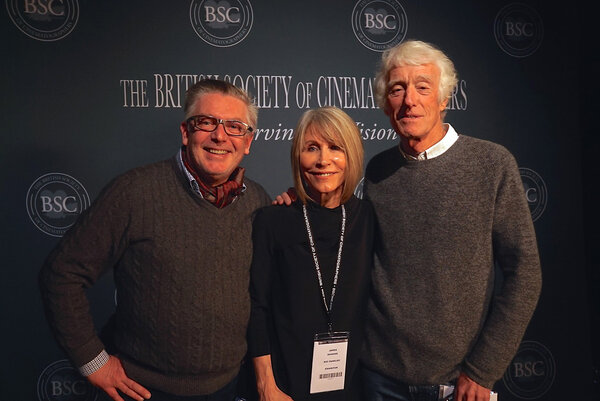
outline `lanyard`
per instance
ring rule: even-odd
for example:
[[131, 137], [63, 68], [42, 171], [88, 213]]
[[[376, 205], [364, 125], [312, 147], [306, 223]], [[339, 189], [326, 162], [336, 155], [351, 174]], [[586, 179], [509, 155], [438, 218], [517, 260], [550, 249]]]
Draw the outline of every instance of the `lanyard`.
[[329, 332], [332, 332], [332, 326], [331, 313], [338, 280], [343, 244], [345, 229], [346, 217], [346, 213], [344, 205], [341, 205], [342, 215], [342, 222], [339, 246], [337, 257], [336, 266], [330, 301], [328, 306], [326, 299], [321, 272], [318, 260], [315, 246], [309, 222], [306, 205], [304, 203], [303, 208], [303, 213], [307, 232], [314, 262], [318, 280], [323, 302], [328, 319], [328, 324]]

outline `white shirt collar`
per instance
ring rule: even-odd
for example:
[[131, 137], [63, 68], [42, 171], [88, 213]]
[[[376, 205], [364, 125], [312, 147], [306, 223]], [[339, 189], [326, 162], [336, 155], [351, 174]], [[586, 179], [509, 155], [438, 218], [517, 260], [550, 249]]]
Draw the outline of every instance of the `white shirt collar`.
[[447, 126], [447, 131], [443, 138], [438, 142], [429, 148], [415, 156], [410, 155], [402, 150], [401, 146], [399, 144], [400, 151], [404, 158], [408, 160], [412, 160], [421, 161], [435, 158], [443, 154], [455, 143], [458, 138], [458, 134], [450, 124], [446, 123], [445, 126]]

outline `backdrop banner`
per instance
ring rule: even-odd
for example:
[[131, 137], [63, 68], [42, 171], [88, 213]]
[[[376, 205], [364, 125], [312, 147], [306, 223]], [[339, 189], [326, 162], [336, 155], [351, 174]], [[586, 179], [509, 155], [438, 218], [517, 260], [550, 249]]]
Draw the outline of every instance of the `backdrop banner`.
[[[0, 294], [4, 362], [0, 368], [0, 400], [79, 401], [100, 399], [99, 393], [75, 370], [58, 347], [45, 320], [37, 282], [38, 272], [49, 252], [112, 178], [132, 168], [172, 157], [182, 144], [179, 126], [183, 118], [183, 97], [187, 88], [202, 77], [219, 77], [248, 90], [259, 108], [259, 119], [250, 153], [243, 161], [247, 176], [262, 184], [272, 198], [292, 185], [289, 155], [296, 122], [305, 110], [326, 105], [339, 106], [355, 120], [363, 138], [366, 162], [383, 150], [397, 145], [399, 140], [382, 110], [375, 105], [373, 79], [383, 50], [409, 39], [425, 40], [442, 48], [456, 64], [460, 82], [451, 97], [446, 118], [460, 133], [496, 142], [509, 149], [517, 160], [536, 229], [543, 270], [543, 288], [538, 307], [516, 356], [494, 389], [502, 400], [592, 400], [589, 309], [586, 294], [582, 201], [581, 155], [582, 147], [576, 99], [580, 55], [577, 8], [565, 3], [529, 0], [517, 2], [498, 0], [483, 1], [341, 0], [334, 1], [200, 0], [159, 1], [7, 0], [1, 9], [2, 31], [2, 130], [0, 152], [3, 215], [2, 234], [3, 265]], [[110, 273], [88, 292], [95, 321], [100, 328], [114, 311], [116, 296]], [[569, 91], [574, 91], [574, 103], [568, 104]], [[362, 182], [355, 191], [361, 196]]]

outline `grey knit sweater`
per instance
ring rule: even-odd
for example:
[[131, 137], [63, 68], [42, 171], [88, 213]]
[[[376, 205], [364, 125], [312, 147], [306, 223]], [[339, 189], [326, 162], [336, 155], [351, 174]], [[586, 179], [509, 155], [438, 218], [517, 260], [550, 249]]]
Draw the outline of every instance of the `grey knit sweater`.
[[[406, 161], [396, 146], [375, 156], [366, 169], [365, 195], [373, 204], [378, 222], [377, 254], [373, 276], [373, 293], [369, 303], [364, 362], [367, 367], [394, 379], [411, 384], [440, 384], [456, 378], [461, 370], [481, 385], [490, 388], [502, 375], [516, 351], [536, 305], [541, 286], [541, 272], [535, 234], [520, 175], [514, 157], [500, 145], [462, 135], [450, 149], [436, 158], [424, 161]], [[494, 262], [502, 273], [502, 282], [495, 283]]]
[[76, 366], [81, 366], [96, 357], [105, 346], [96, 334], [84, 290], [89, 287], [104, 273], [113, 268], [118, 298], [113, 339], [117, 354], [122, 360], [126, 373], [133, 379], [148, 387], [179, 395], [209, 394], [221, 388], [235, 377], [246, 351], [246, 329], [250, 309], [248, 289], [250, 264], [252, 255], [251, 222], [254, 211], [270, 202], [267, 194], [259, 185], [245, 178], [246, 190], [234, 203], [220, 210], [194, 194], [174, 159], [135, 169], [115, 179], [99, 196], [92, 206], [86, 210], [49, 256], [40, 274], [40, 284], [49, 322], [59, 343]]

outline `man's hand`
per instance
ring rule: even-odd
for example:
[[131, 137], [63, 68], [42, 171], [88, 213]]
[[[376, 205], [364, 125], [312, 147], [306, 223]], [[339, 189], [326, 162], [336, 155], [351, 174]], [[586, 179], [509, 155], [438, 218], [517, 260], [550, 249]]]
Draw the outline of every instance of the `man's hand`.
[[290, 206], [297, 197], [296, 190], [292, 187], [285, 192], [284, 192], [276, 197], [272, 202], [273, 205], [283, 205]]
[[489, 401], [490, 395], [491, 390], [479, 385], [465, 374], [461, 373], [457, 379], [455, 388], [454, 393], [454, 401]]
[[117, 357], [111, 355], [108, 361], [98, 370], [87, 377], [90, 382], [95, 386], [100, 388], [110, 396], [114, 401], [124, 401], [117, 391], [118, 390], [135, 400], [141, 401], [145, 399], [149, 399], [151, 396], [150, 392], [141, 385], [127, 377], [120, 361]]

